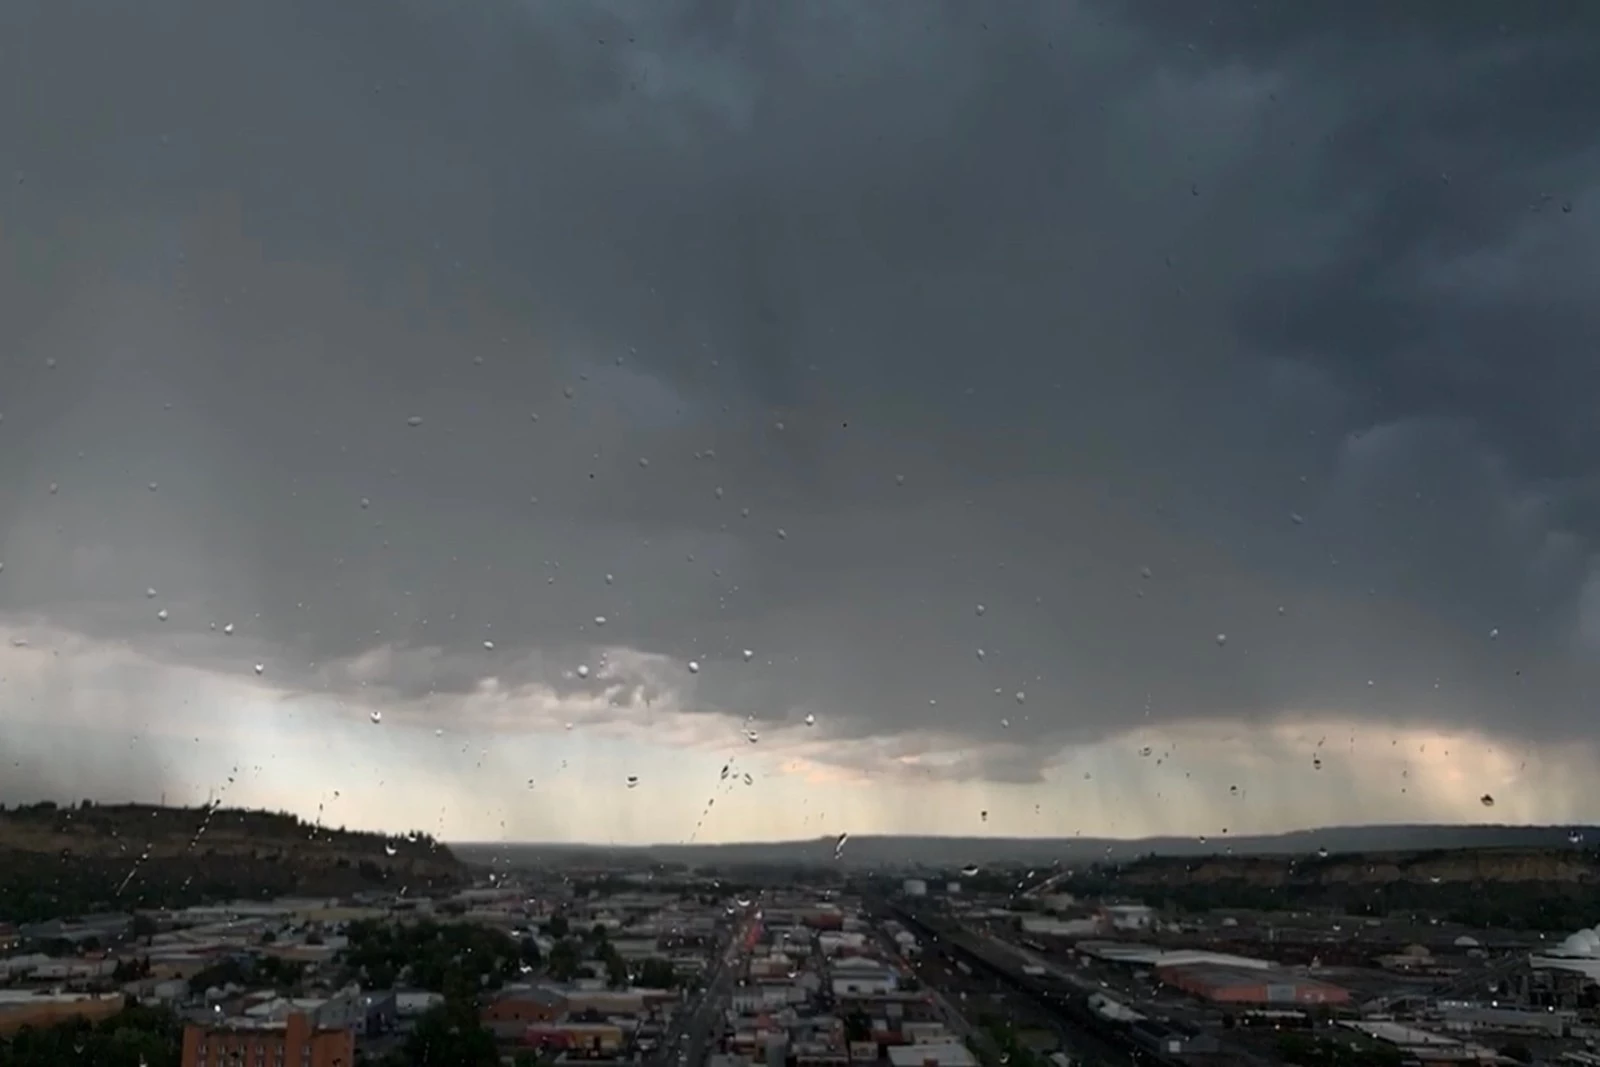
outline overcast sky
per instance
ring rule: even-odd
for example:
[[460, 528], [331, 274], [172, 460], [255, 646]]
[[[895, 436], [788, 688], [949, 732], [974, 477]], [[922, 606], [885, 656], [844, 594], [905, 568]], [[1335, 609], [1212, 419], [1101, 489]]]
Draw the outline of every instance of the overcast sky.
[[681, 841], [900, 831], [1017, 834], [1241, 833], [1348, 822], [1600, 820], [1592, 696], [1600, 690], [1600, 301], [1600, 18], [1588, 4], [794, 1], [259, 0], [96, 6], [13, 0], [0, 16], [0, 393], [0, 799], [95, 797], [267, 805], [346, 824], [482, 839]]

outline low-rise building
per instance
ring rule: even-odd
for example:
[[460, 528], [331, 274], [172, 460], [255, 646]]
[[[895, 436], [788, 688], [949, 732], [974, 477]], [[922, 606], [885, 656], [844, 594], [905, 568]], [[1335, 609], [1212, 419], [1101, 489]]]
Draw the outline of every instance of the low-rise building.
[[1244, 968], [1211, 964], [1187, 964], [1161, 967], [1157, 971], [1158, 977], [1165, 984], [1212, 1003], [1245, 1004], [1342, 1005], [1351, 1001], [1350, 990], [1324, 982], [1275, 969]]
[[8, 1035], [24, 1027], [46, 1027], [78, 1019], [94, 1022], [110, 1017], [123, 1010], [125, 999], [122, 994], [99, 994], [55, 991], [43, 989], [0, 990], [0, 1035]]
[[282, 1064], [289, 1067], [348, 1067], [355, 1062], [355, 1035], [350, 1029], [318, 1029], [305, 1014], [294, 1013], [281, 1020], [230, 1018], [214, 1024], [185, 1026], [181, 1067], [232, 1067], [239, 1064]]

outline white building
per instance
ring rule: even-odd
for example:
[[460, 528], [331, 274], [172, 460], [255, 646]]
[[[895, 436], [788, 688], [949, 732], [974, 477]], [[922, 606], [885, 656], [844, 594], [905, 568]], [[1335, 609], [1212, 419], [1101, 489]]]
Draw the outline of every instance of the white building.
[[963, 1044], [952, 1042], [947, 1044], [920, 1044], [888, 1047], [887, 1053], [891, 1067], [975, 1067], [977, 1061], [969, 1049]]
[[1096, 918], [1083, 918], [1065, 919], [1043, 916], [1025, 916], [1019, 921], [1023, 932], [1036, 935], [1060, 937], [1082, 937], [1093, 936], [1102, 930], [1102, 923]]
[[831, 985], [834, 996], [867, 995], [879, 995], [894, 992], [898, 987], [898, 980], [893, 971], [878, 961], [861, 957], [849, 957], [836, 962], [831, 970]]
[[1149, 929], [1154, 925], [1155, 914], [1153, 909], [1145, 905], [1110, 905], [1103, 909], [1107, 920], [1113, 929], [1121, 931], [1140, 931]]

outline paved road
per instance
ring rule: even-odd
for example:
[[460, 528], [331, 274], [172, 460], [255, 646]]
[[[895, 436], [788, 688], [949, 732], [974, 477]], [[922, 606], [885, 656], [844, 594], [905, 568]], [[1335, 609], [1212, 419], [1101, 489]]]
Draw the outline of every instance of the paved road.
[[704, 987], [700, 994], [685, 1004], [662, 1048], [659, 1062], [668, 1067], [702, 1067], [714, 1045], [735, 985], [743, 973], [745, 960], [744, 940], [754, 919], [746, 916], [736, 925], [726, 945], [720, 949], [706, 971]]

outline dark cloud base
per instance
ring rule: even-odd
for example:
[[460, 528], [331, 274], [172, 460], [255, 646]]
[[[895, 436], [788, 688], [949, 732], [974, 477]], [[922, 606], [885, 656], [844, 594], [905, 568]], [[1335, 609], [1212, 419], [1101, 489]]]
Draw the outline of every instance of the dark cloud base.
[[[994, 739], [1008, 715], [1039, 751], [1142, 723], [1321, 709], [1384, 724], [1442, 722], [1542, 740], [1584, 735], [1592, 668], [1596, 318], [1579, 279], [1595, 268], [1595, 21], [1589, 6], [1158, 4], [1020, 5], [664, 4], [620, 14], [613, 6], [163, 3], [137, 15], [17, 2], [0, 15], [0, 65], [17, 88], [0, 124], [17, 170], [0, 194], [0, 321], [4, 322], [0, 487], [6, 607], [130, 641], [235, 617], [308, 684], [332, 684], [340, 660], [384, 644], [450, 650], [450, 671], [389, 680], [401, 692], [467, 690], [481, 677], [463, 657], [487, 638], [554, 671], [604, 640], [718, 666], [759, 647], [762, 670], [706, 670], [706, 699], [775, 720], [817, 706], [840, 733], [865, 737], [929, 726]], [[163, 632], [139, 594], [149, 584], [186, 606]], [[1027, 780], [1037, 765], [972, 771]]]

